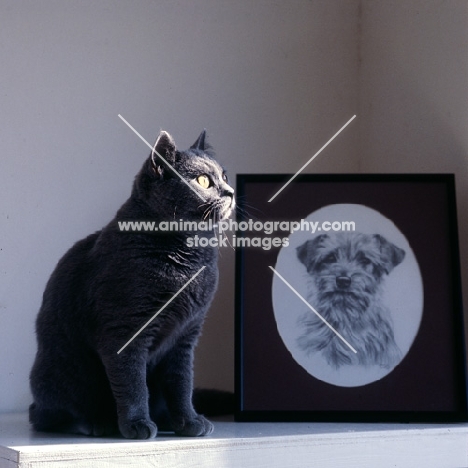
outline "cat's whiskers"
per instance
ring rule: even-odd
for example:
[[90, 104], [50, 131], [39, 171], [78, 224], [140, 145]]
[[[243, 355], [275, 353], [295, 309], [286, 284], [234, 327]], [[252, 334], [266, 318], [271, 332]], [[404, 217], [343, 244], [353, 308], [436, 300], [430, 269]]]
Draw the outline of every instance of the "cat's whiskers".
[[[231, 243], [228, 237], [225, 232], [226, 231], [219, 231], [219, 223], [221, 220], [221, 214], [220, 210], [214, 210], [213, 213], [213, 221], [214, 225], [218, 227], [217, 234], [217, 236], [221, 236], [225, 238], [227, 243], [234, 250], [236, 249], [235, 248]], [[222, 204], [223, 204], [222, 200], [217, 200], [217, 206], [218, 204], [220, 209]], [[215, 231], [216, 233], [216, 229], [215, 227]], [[220, 255], [222, 255], [221, 253], [220, 251]]]
[[225, 232], [223, 230], [223, 233], [222, 233], [224, 237], [226, 240], [226, 241], [232, 249], [232, 250], [236, 250], [236, 249], [231, 243], [229, 240], [229, 239]]
[[213, 211], [213, 206], [209, 206], [204, 212], [203, 217], [202, 216], [203, 221], [206, 221], [209, 216], [210, 216], [212, 211]]
[[[241, 208], [238, 204], [236, 207], [236, 211], [240, 214], [242, 219], [251, 219], [255, 221], [260, 219], [256, 216], [251, 215], [251, 210], [253, 210], [260, 213], [264, 215], [263, 211], [245, 202], [244, 202], [242, 207]], [[245, 208], [246, 206], [249, 210], [249, 211]], [[246, 197], [242, 197], [240, 198], [244, 198]]]
[[199, 209], [203, 207], [209, 205], [209, 206], [213, 203], [211, 202], [206, 202], [201, 204], [198, 206], [198, 210]]

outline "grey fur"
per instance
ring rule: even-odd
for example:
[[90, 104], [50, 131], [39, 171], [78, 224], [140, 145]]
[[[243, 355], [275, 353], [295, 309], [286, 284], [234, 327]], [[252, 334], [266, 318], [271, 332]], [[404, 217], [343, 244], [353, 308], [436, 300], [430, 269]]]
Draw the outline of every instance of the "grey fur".
[[[228, 217], [234, 205], [233, 189], [229, 186], [223, 168], [214, 160], [212, 150], [205, 144], [205, 132], [198, 138], [195, 145], [187, 151], [178, 151], [171, 136], [161, 131], [154, 149], [205, 198], [205, 203], [153, 152], [146, 160], [134, 183], [131, 196], [108, 225], [101, 230], [76, 243], [59, 262], [47, 284], [36, 324], [38, 348], [30, 379], [34, 402], [30, 408], [30, 420], [35, 430], [68, 432], [99, 436], [120, 432], [125, 438], [155, 438], [158, 429], [173, 430], [179, 435], [194, 436], [209, 434], [213, 428], [212, 424], [194, 410], [192, 403], [193, 351], [218, 283], [217, 248], [188, 248], [186, 240], [196, 232], [119, 232], [118, 221], [154, 221], [220, 219]], [[202, 266], [206, 267], [194, 281], [136, 338], [120, 354], [116, 353], [143, 324], [157, 312]], [[210, 188], [204, 189], [197, 184], [197, 176], [206, 174], [211, 180]], [[216, 234], [212, 231], [197, 233], [210, 237]]]

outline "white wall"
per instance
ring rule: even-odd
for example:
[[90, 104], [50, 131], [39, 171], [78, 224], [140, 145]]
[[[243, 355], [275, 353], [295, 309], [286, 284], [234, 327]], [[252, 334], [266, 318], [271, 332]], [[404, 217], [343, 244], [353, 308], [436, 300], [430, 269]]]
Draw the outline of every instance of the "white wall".
[[457, 199], [462, 275], [465, 309], [468, 308], [468, 222], [468, 2], [464, 0], [453, 0], [442, 2], [431, 0], [392, 0], [378, 1], [366, 0], [362, 2], [359, 86], [360, 169], [365, 172], [427, 172], [456, 173]]
[[[314, 153], [356, 110], [358, 90], [358, 2], [337, 0], [311, 1], [240, 0], [118, 1], [113, 0], [68, 2], [49, 0], [38, 2], [3, 0], [0, 6], [0, 308], [0, 411], [24, 410], [29, 403], [28, 374], [36, 349], [33, 326], [44, 286], [58, 259], [75, 241], [105, 225], [128, 195], [134, 176], [149, 151], [116, 117], [119, 112], [151, 142], [161, 127], [171, 132], [181, 148], [190, 145], [204, 126], [230, 174], [292, 172]], [[196, 368], [197, 384], [233, 388], [233, 253], [225, 250], [221, 262], [221, 285], [198, 351]], [[357, 127], [340, 138], [311, 166], [310, 171], [342, 172], [358, 170]]]

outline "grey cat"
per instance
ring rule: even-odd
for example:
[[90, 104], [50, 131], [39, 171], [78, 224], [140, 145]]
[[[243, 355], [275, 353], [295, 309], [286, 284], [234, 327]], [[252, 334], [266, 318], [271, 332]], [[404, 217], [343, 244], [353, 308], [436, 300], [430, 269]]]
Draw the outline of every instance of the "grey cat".
[[[193, 383], [193, 353], [218, 282], [217, 249], [212, 247], [188, 248], [186, 239], [197, 232], [120, 232], [118, 221], [151, 220], [157, 222], [182, 219], [192, 221], [211, 219], [215, 222], [228, 217], [235, 206], [234, 191], [229, 185], [225, 171], [217, 162], [203, 132], [191, 148], [185, 151], [178, 151], [172, 137], [163, 130], [157, 139], [154, 149], [135, 179], [131, 195], [106, 227], [76, 243], [58, 263], [47, 284], [36, 324], [38, 351], [29, 377], [34, 401], [30, 408], [30, 421], [36, 430], [68, 432], [96, 436], [110, 435], [118, 431], [126, 438], [146, 439], [155, 437], [158, 429], [171, 430], [179, 435], [196, 436], [210, 434], [213, 429], [212, 423], [195, 411], [192, 401]], [[202, 271], [128, 346], [118, 353], [124, 344], [203, 267]], [[197, 233], [206, 237], [217, 235], [214, 231]]]

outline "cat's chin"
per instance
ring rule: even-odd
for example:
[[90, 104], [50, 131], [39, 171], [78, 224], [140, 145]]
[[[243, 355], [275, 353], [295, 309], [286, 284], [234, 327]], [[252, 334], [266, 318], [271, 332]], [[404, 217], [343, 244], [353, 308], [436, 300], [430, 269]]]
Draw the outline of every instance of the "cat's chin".
[[235, 208], [235, 199], [233, 198], [230, 202], [226, 202], [220, 211], [219, 221], [220, 220], [225, 220], [229, 218], [233, 212]]

